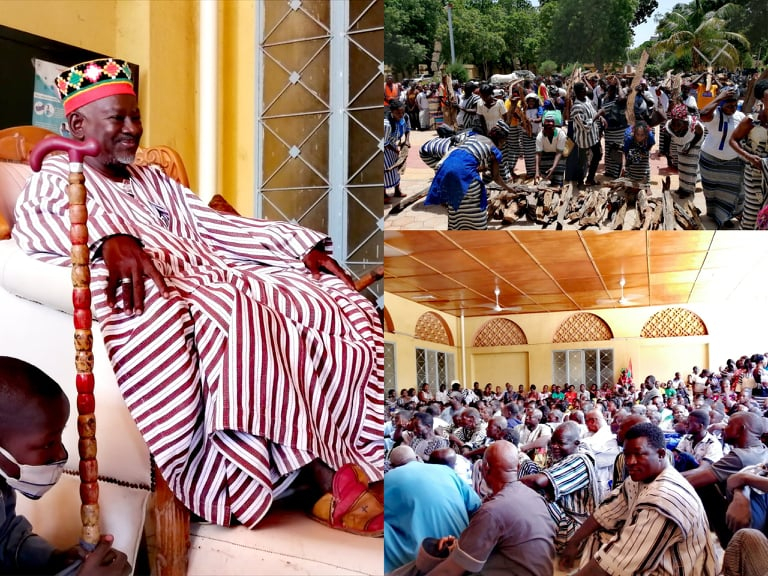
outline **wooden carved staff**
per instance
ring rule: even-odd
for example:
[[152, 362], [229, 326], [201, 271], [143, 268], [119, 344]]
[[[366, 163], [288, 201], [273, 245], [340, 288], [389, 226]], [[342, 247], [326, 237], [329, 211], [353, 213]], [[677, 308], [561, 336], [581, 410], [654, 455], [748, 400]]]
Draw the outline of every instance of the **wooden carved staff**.
[[43, 139], [31, 152], [29, 162], [34, 171], [40, 171], [45, 156], [54, 151], [64, 151], [68, 153], [70, 170], [68, 188], [70, 228], [74, 317], [74, 335], [78, 418], [80, 487], [82, 528], [81, 541], [94, 547], [100, 540], [98, 495], [98, 469], [96, 457], [94, 380], [93, 371], [91, 298], [86, 198], [83, 171], [83, 160], [85, 156], [96, 156], [100, 150], [98, 143], [91, 139], [81, 142], [60, 137]]

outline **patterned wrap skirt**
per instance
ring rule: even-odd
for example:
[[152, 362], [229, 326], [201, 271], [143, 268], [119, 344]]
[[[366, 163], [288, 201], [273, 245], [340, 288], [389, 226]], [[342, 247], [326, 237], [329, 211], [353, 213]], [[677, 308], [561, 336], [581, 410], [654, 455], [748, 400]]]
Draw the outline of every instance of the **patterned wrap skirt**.
[[604, 134], [605, 142], [605, 176], [615, 179], [620, 176], [623, 163], [623, 151], [622, 149], [626, 127], [620, 127], [618, 128], [607, 128]]
[[[541, 152], [539, 166], [540, 174], [545, 175], [552, 167], [556, 154], [555, 152]], [[556, 186], [562, 186], [565, 173], [565, 161], [561, 156], [561, 158], [552, 174], [551, 183]]]
[[701, 145], [701, 139], [695, 146], [691, 147], [687, 153], [683, 153], [681, 148], [678, 148], [677, 163], [679, 174], [679, 188], [681, 193], [688, 194], [693, 194], [695, 190], [698, 173], [699, 161]]
[[744, 206], [744, 197], [742, 187], [744, 164], [742, 160], [738, 157], [731, 160], [722, 160], [700, 151], [699, 166], [702, 186], [706, 201], [708, 215], [720, 226], [731, 218], [740, 214]]

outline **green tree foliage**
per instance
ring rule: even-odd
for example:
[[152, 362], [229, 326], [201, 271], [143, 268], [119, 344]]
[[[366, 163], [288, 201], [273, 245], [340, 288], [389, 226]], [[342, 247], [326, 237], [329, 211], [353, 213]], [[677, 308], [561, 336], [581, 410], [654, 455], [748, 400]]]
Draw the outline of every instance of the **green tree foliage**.
[[638, 5], [631, 24], [633, 27], [643, 23], [647, 20], [658, 7], [658, 0], [639, 0]]
[[428, 63], [431, 56], [439, 20], [444, 14], [441, 0], [385, 0], [384, 9], [384, 61], [391, 66], [396, 73], [405, 74], [415, 71], [420, 63]]
[[697, 0], [687, 5], [679, 5], [660, 20], [657, 31], [661, 38], [652, 48], [652, 54], [657, 55], [668, 53], [672, 54], [679, 60], [686, 56], [690, 59], [693, 70], [704, 70], [708, 64], [703, 55], [710, 59], [715, 58], [713, 65], [733, 68], [739, 65], [741, 59], [739, 49], [749, 50], [749, 42], [743, 34], [731, 31], [730, 21], [738, 17], [742, 11], [735, 4], [726, 4], [713, 11], [706, 12], [703, 4]]
[[456, 61], [455, 63], [447, 65], [445, 69], [446, 73], [451, 76], [452, 80], [458, 80], [462, 84], [466, 83], [469, 79], [469, 75], [462, 62]]
[[[487, 78], [493, 65], [502, 61], [507, 51], [507, 47], [504, 37], [503, 30], [499, 23], [503, 21], [505, 17], [502, 7], [497, 3], [468, 0], [457, 0], [452, 3], [454, 45], [456, 58], [468, 62], [472, 62], [482, 70], [482, 74]], [[449, 33], [446, 18], [442, 20], [438, 27], [438, 36], [442, 43], [444, 61], [449, 53]]]
[[[768, 60], [766, 56], [768, 49], [768, 11], [765, 0], [733, 0], [732, 3], [741, 7], [740, 13], [731, 18], [729, 23], [732, 30], [741, 32], [748, 40], [755, 55], [760, 55], [763, 61]], [[720, 1], [705, 4], [705, 10], [715, 10], [720, 9], [725, 2]]]
[[558, 66], [554, 61], [550, 60], [546, 60], [540, 64], [538, 68], [539, 73], [544, 76], [550, 76], [558, 70]]
[[502, 8], [504, 18], [502, 22], [503, 34], [508, 50], [502, 63], [507, 69], [528, 69], [533, 68], [535, 63], [540, 60], [539, 55], [544, 33], [540, 18], [539, 10], [532, 6], [528, 0], [499, 0], [499, 4]]
[[624, 61], [626, 48], [631, 45], [632, 35], [630, 26], [637, 8], [637, 0], [603, 0], [599, 1], [567, 0], [557, 0], [548, 41], [547, 55], [556, 61], [562, 63], [576, 59], [593, 64], [601, 71], [605, 63]]

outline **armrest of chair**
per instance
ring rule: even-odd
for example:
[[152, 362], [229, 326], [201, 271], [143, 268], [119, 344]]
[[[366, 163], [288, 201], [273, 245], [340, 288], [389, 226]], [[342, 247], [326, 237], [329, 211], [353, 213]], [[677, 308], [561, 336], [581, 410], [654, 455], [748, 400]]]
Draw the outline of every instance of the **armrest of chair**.
[[41, 262], [25, 254], [16, 244], [13, 240], [0, 240], [0, 287], [15, 295], [68, 314], [73, 314], [73, 306], [71, 298], [72, 291], [69, 268], [55, 266]]

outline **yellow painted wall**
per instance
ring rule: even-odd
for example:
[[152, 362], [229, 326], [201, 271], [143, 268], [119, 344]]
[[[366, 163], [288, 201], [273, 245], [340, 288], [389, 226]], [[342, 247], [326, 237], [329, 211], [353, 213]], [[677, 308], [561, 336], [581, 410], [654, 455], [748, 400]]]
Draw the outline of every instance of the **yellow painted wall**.
[[[389, 310], [397, 310], [397, 320], [393, 317], [396, 328], [394, 333], [385, 332], [384, 341], [395, 344], [395, 356], [397, 367], [397, 389], [415, 387], [418, 383], [416, 377], [416, 347], [424, 347], [435, 350], [454, 353], [456, 357], [456, 375], [460, 378], [461, 373], [459, 348], [430, 342], [425, 342], [414, 338], [416, 322], [423, 313], [431, 310], [423, 306], [397, 296], [385, 293], [385, 307]], [[435, 312], [448, 322], [452, 335], [454, 344], [459, 345], [460, 339], [456, 319], [449, 315]]]
[[[140, 104], [144, 121], [144, 146], [168, 144], [178, 151], [184, 160], [193, 190], [197, 188], [198, 179], [197, 137], [198, 83], [206, 80], [197, 78], [198, 58], [198, 1], [115, 0], [3, 0], [0, 4], [0, 24], [86, 49], [127, 59], [140, 67]], [[244, 215], [253, 215], [254, 114], [255, 22], [255, 1], [221, 0], [219, 4], [220, 94], [219, 191]]]
[[116, 2], [112, 0], [70, 0], [65, 2], [54, 0], [3, 0], [0, 4], [0, 24], [52, 39], [86, 49], [107, 54], [113, 53], [115, 45], [116, 13]]
[[254, 210], [255, 120], [254, 116], [255, 94], [254, 78], [256, 51], [255, 28], [256, 9], [254, 1], [238, 0], [225, 0], [220, 3], [220, 43], [221, 47], [220, 62], [222, 77], [220, 96], [221, 121], [220, 172], [220, 193], [244, 215], [253, 216]]
[[470, 382], [478, 381], [483, 389], [488, 382], [496, 386], [501, 386], [502, 392], [505, 388], [506, 383], [510, 383], [516, 391], [519, 385], [529, 383], [529, 368], [530, 364], [529, 351], [525, 349], [519, 350], [515, 346], [508, 349], [498, 349], [494, 348], [482, 349], [474, 349], [471, 355], [472, 370], [473, 378], [470, 378]]
[[[612, 348], [614, 352], [614, 370], [615, 374], [631, 360], [636, 381], [650, 374], [667, 380], [678, 370], [685, 376], [693, 365], [717, 369], [728, 358], [736, 358], [742, 354], [764, 353], [763, 340], [758, 328], [734, 323], [734, 318], [749, 317], [750, 304], [744, 302], [745, 311], [739, 312], [738, 305], [701, 304], [684, 306], [701, 317], [710, 333], [706, 336], [678, 338], [646, 339], [638, 337], [643, 325], [660, 307], [612, 309], [594, 312], [610, 326], [614, 335], [614, 340], [599, 342], [579, 342], [564, 344], [551, 344], [552, 336], [559, 326], [571, 313], [567, 312], [516, 315], [508, 317], [518, 324], [526, 335], [528, 344], [508, 347], [476, 348], [471, 346], [475, 334], [490, 317], [465, 319], [465, 331], [467, 340], [466, 363], [467, 382], [479, 381], [483, 385], [488, 382], [502, 386], [508, 381], [516, 388], [518, 384], [536, 384], [539, 390], [543, 384], [552, 384], [552, 352], [556, 350], [588, 348]], [[410, 387], [415, 380], [415, 346], [454, 352], [456, 360], [456, 373], [460, 380], [463, 372], [459, 333], [460, 320], [449, 315], [441, 315], [453, 328], [455, 347], [449, 348], [417, 340], [412, 337], [418, 316], [432, 309], [385, 292], [385, 306], [392, 319], [395, 333], [384, 333], [384, 340], [396, 345], [397, 388]], [[522, 364], [527, 358], [527, 370]]]

